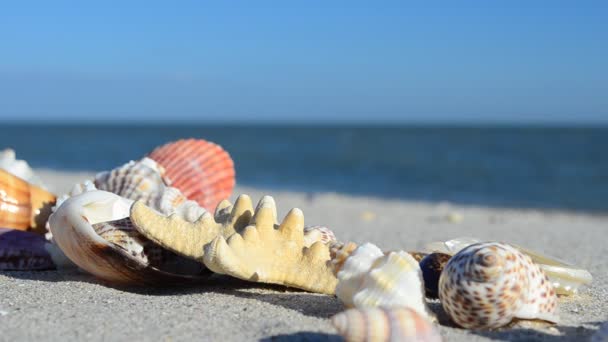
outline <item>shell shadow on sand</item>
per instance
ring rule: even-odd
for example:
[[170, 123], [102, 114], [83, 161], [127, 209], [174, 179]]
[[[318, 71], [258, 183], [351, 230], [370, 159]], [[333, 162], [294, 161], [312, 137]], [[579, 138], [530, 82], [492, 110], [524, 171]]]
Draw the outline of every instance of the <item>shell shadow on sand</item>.
[[261, 339], [260, 342], [311, 342], [315, 341], [324, 342], [338, 342], [343, 340], [340, 336], [331, 334], [326, 334], [315, 332], [300, 332], [292, 334], [285, 334], [277, 335]]

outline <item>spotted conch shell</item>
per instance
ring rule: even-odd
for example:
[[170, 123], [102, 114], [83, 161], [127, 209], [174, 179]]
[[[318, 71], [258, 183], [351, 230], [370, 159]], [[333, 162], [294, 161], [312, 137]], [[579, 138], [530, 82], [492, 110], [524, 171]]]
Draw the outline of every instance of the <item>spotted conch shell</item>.
[[42, 181], [40, 179], [34, 172], [26, 161], [16, 159], [16, 152], [12, 149], [8, 148], [0, 151], [0, 168], [22, 179], [31, 184], [44, 188]]
[[230, 156], [221, 146], [201, 139], [182, 139], [158, 147], [150, 153], [148, 157], [154, 160], [166, 170], [163, 176], [171, 186], [177, 188], [189, 199], [194, 201], [207, 210], [214, 210], [220, 202], [230, 196], [235, 185], [235, 175], [234, 164]]
[[0, 169], [0, 227], [17, 229], [22, 230], [29, 230], [40, 234], [44, 234], [46, 222], [51, 212], [51, 209], [56, 199], [55, 195], [16, 176], [4, 170]]
[[63, 202], [49, 220], [50, 227], [55, 242], [70, 260], [86, 271], [108, 282], [129, 285], [157, 285], [186, 282], [199, 279], [203, 270], [199, 267], [189, 270], [185, 275], [179, 270], [165, 268], [162, 248], [149, 241], [134, 229], [128, 217], [132, 201], [109, 192], [95, 190], [91, 190], [72, 197]]
[[384, 253], [377, 247], [370, 243], [366, 243], [354, 250], [344, 263], [343, 267], [337, 272], [338, 283], [336, 290], [337, 297], [348, 307], [364, 308], [369, 307], [409, 307], [428, 319], [434, 319], [426, 305], [424, 294], [424, 288], [421, 271], [416, 260], [411, 255], [404, 251]]
[[332, 271], [329, 262], [330, 257], [329, 244], [317, 241], [307, 248], [304, 237], [304, 214], [298, 209], [292, 209], [281, 223], [277, 225], [277, 213], [274, 201], [270, 196], [263, 197], [254, 212], [250, 196], [240, 195], [233, 207], [228, 201], [222, 201], [216, 210], [215, 217], [205, 214], [192, 224], [176, 216], [167, 217], [136, 201], [131, 210], [131, 218], [135, 226], [143, 235], [166, 248], [179, 254], [203, 262], [211, 271], [251, 281], [284, 285], [314, 292], [333, 294], [337, 280]]
[[319, 241], [325, 244], [329, 244], [337, 242], [336, 236], [332, 230], [325, 226], [316, 225], [314, 226], [310, 226], [304, 227], [304, 243], [306, 247], [309, 247], [316, 242]]
[[[548, 277], [558, 295], [572, 295], [578, 293], [581, 286], [591, 283], [593, 277], [587, 270], [579, 268], [551, 256], [544, 255], [526, 248], [512, 244], [512, 246], [529, 256], [545, 273]], [[461, 237], [443, 242], [435, 242], [427, 244], [426, 249], [433, 252], [438, 252], [453, 255], [471, 244], [482, 242], [479, 239], [467, 237]]]
[[441, 342], [441, 336], [435, 327], [428, 319], [421, 315], [416, 311], [409, 308], [366, 308], [364, 309], [350, 309], [332, 316], [331, 321], [333, 325], [346, 342]]
[[529, 319], [542, 320], [555, 323], [558, 321], [557, 310], [557, 297], [552, 285], [542, 270], [527, 256], [512, 246], [501, 243], [488, 242], [474, 244], [465, 248], [452, 257], [442, 272], [439, 282], [439, 297], [443, 307], [455, 323], [463, 327], [475, 329], [497, 328], [508, 324], [515, 319]]

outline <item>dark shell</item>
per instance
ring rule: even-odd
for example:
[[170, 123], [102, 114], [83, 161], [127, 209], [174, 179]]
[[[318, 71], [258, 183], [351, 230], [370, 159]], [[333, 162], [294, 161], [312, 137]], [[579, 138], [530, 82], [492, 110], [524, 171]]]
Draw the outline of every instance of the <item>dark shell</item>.
[[5, 271], [17, 271], [52, 270], [56, 268], [51, 256], [45, 248], [48, 243], [43, 236], [37, 234], [15, 229], [4, 228], [0, 228], [0, 270]]
[[441, 273], [451, 257], [450, 255], [442, 253], [431, 253], [420, 260], [420, 268], [421, 268], [425, 286], [425, 293], [426, 297], [436, 299], [434, 298], [438, 298], [439, 289], [439, 281]]

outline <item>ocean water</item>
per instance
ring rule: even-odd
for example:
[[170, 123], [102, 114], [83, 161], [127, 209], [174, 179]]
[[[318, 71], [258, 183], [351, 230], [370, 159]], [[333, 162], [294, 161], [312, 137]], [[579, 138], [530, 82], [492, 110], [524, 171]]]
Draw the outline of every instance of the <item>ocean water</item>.
[[165, 126], [61, 125], [2, 125], [0, 129], [0, 147], [13, 147], [17, 152], [18, 158], [27, 160], [34, 167], [68, 170], [105, 170], [142, 156], [156, 146], [175, 139], [190, 137], [204, 138], [220, 144], [231, 153], [236, 165], [237, 182], [244, 185], [313, 192], [331, 192], [430, 201], [448, 201], [463, 204], [532, 208], [565, 209], [599, 212], [608, 212], [608, 128], [504, 127], [461, 127], [413, 126], [397, 127], [297, 126], [223, 126], [201, 125]]

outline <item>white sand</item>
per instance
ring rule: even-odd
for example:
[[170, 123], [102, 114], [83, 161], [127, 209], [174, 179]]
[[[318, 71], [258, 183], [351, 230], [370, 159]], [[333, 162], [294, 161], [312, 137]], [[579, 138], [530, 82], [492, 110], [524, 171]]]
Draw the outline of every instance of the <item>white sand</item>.
[[[324, 340], [337, 338], [327, 318], [343, 309], [339, 301], [332, 297], [255, 284], [219, 277], [206, 286], [166, 289], [117, 289], [102, 284], [88, 274], [75, 272], [0, 273], [0, 341], [33, 340], [185, 340], [196, 339], [213, 341], [270, 340]], [[339, 239], [374, 243], [384, 249], [414, 250], [431, 241], [467, 236], [512, 242], [556, 256], [588, 269], [594, 275], [594, 282], [577, 296], [560, 300], [562, 322], [553, 328], [529, 329], [520, 327], [490, 332], [475, 332], [442, 325], [441, 332], [446, 341], [511, 340], [535, 340], [576, 341], [587, 340], [601, 322], [608, 320], [608, 262], [608, 216], [531, 210], [481, 208], [459, 206], [446, 203], [424, 203], [330, 194], [309, 194], [238, 187], [235, 193], [249, 193], [256, 201], [263, 194], [274, 195], [281, 216], [294, 206], [303, 209], [308, 224], [323, 224], [332, 227]], [[52, 190], [60, 193], [67, 190], [72, 183], [88, 178], [90, 173], [65, 173], [46, 170], [39, 173]], [[453, 224], [445, 217], [452, 213], [462, 215], [463, 221]], [[434, 301], [430, 306], [439, 312], [439, 304]]]

